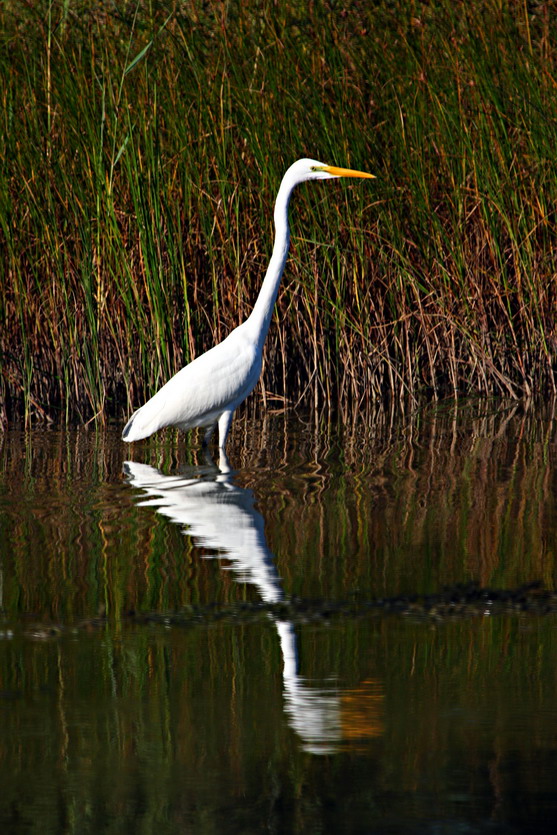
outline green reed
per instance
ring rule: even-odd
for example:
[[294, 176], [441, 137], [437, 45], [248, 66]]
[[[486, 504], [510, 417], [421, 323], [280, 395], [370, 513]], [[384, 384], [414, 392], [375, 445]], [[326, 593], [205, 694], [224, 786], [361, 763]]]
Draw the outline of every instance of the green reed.
[[136, 3], [107, 8], [83, 1], [22, 3], [10, 0], [0, 8], [0, 418], [81, 419], [125, 415], [192, 357], [211, 346], [250, 313], [272, 248], [272, 205], [283, 172], [294, 159], [305, 155], [376, 172], [376, 183], [316, 184], [300, 188], [293, 201], [291, 253], [268, 342], [260, 395], [338, 405], [348, 411], [388, 395], [439, 396], [473, 391], [518, 396], [555, 391], [556, 299], [554, 154], [557, 119], [555, 88], [557, 23], [543, 5], [436, 2], [429, 5], [388, 2], [336, 9], [324, 1], [308, 4]]

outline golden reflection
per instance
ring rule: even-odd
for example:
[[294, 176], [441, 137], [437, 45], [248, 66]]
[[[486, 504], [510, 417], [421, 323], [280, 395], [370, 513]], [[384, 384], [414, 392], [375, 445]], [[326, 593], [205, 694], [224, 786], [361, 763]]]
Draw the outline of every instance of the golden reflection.
[[341, 713], [342, 735], [344, 739], [354, 741], [361, 741], [371, 738], [380, 736], [384, 730], [382, 718], [384, 694], [381, 683], [374, 679], [370, 679], [362, 682], [357, 688], [347, 689], [342, 693], [340, 701]]

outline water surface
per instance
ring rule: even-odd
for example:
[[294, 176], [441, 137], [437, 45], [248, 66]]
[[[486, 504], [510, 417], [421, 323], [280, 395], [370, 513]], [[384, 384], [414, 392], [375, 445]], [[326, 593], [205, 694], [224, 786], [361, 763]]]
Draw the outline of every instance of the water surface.
[[538, 580], [546, 588], [555, 588], [556, 502], [556, 423], [552, 410], [498, 402], [430, 406], [410, 414], [383, 412], [353, 425], [277, 415], [265, 421], [236, 421], [229, 445], [229, 461], [207, 461], [191, 439], [163, 436], [131, 448], [119, 442], [119, 428], [5, 432], [0, 453], [0, 719], [0, 831], [19, 832], [523, 832], [553, 831], [556, 820], [557, 618], [552, 614], [474, 612], [457, 616], [403, 615], [358, 605], [393, 597], [434, 594], [457, 583], [509, 589]]

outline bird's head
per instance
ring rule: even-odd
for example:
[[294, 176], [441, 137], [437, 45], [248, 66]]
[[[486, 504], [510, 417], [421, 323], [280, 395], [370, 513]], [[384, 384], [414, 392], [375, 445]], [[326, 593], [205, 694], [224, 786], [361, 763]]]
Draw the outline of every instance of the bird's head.
[[288, 170], [285, 175], [295, 184], [308, 180], [323, 179], [345, 177], [370, 178], [375, 178], [375, 175], [360, 171], [328, 165], [313, 159], [306, 159], [297, 160]]

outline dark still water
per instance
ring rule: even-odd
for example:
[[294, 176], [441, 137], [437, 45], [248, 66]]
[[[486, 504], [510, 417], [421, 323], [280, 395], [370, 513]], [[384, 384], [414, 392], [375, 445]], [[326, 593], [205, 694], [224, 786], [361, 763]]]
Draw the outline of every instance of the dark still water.
[[[557, 617], [542, 590], [555, 590], [557, 531], [557, 422], [552, 412], [500, 402], [430, 406], [409, 416], [383, 412], [352, 427], [277, 415], [263, 422], [237, 421], [219, 470], [190, 440], [169, 434], [129, 448], [119, 441], [120, 427], [97, 433], [92, 430], [7, 431], [0, 439], [0, 833], [474, 833], [553, 832], [557, 823]], [[509, 597], [468, 593], [471, 587], [512, 590], [537, 580], [541, 588]], [[466, 589], [456, 606], [442, 590], [457, 583]]]

